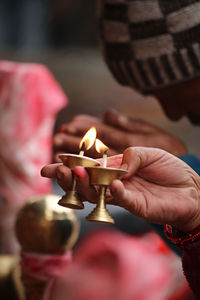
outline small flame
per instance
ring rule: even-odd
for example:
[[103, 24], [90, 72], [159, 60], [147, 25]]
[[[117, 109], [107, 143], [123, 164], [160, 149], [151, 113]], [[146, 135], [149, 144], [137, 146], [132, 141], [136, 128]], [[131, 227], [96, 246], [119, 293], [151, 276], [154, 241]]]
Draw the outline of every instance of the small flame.
[[108, 149], [109, 148], [98, 139], [96, 139], [95, 145], [97, 152], [102, 153], [103, 151], [103, 153], [107, 151]]
[[87, 150], [91, 148], [95, 141], [96, 137], [97, 134], [96, 129], [95, 127], [91, 127], [86, 133], [82, 139], [79, 145], [80, 150], [81, 149], [83, 145], [84, 142], [84, 146], [85, 150]]

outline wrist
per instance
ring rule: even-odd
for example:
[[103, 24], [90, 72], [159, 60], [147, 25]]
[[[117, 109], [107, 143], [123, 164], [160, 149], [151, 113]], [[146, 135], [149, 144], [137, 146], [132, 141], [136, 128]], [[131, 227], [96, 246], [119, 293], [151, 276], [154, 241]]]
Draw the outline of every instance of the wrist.
[[191, 217], [190, 220], [191, 221], [186, 222], [182, 222], [178, 224], [174, 225], [176, 227], [177, 231], [184, 232], [186, 233], [191, 232], [197, 228], [199, 225], [200, 227], [200, 221], [199, 210], [192, 219]]

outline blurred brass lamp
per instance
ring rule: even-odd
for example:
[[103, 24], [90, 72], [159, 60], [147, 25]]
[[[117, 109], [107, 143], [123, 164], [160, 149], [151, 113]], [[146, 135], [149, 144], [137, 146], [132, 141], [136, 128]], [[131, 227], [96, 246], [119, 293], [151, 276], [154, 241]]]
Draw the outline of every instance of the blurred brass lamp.
[[[65, 166], [66, 166], [71, 169], [73, 175], [73, 171], [75, 167], [80, 166], [84, 167], [88, 167], [100, 165], [98, 161], [93, 159], [89, 157], [84, 156], [84, 154], [85, 150], [89, 150], [91, 148], [95, 141], [96, 137], [96, 131], [95, 127], [91, 127], [86, 133], [82, 139], [79, 146], [80, 150], [79, 155], [73, 154], [63, 154], [59, 155], [59, 157]], [[73, 180], [71, 189], [59, 200], [58, 204], [65, 207], [75, 209], [82, 209], [84, 208], [84, 204], [83, 204], [81, 195], [76, 191], [76, 178], [73, 176]]]
[[[25, 292], [25, 298], [29, 300], [39, 300], [43, 298], [48, 282], [48, 272], [45, 273], [45, 263], [48, 270], [51, 270], [51, 266], [63, 269], [59, 272], [64, 272], [66, 266], [71, 262], [71, 250], [77, 239], [79, 234], [79, 222], [73, 210], [62, 207], [56, 204], [60, 196], [55, 195], [35, 196], [19, 211], [16, 222], [16, 234], [19, 242], [22, 248], [21, 262], [22, 268], [22, 280]], [[27, 261], [31, 262], [31, 268], [27, 267]], [[52, 280], [55, 273], [50, 274]]]
[[96, 139], [96, 144], [95, 142], [96, 149], [99, 153], [103, 153], [103, 167], [96, 166], [86, 167], [87, 170], [89, 174], [90, 180], [90, 184], [94, 186], [98, 186], [100, 187], [99, 192], [99, 197], [97, 205], [94, 209], [86, 218], [87, 221], [91, 221], [103, 223], [109, 223], [113, 224], [114, 222], [113, 218], [110, 215], [106, 207], [106, 203], [105, 199], [106, 195], [106, 190], [111, 184], [113, 180], [118, 179], [120, 179], [128, 172], [125, 170], [114, 168], [108, 168], [107, 165], [107, 155], [108, 147], [102, 143], [99, 139]]

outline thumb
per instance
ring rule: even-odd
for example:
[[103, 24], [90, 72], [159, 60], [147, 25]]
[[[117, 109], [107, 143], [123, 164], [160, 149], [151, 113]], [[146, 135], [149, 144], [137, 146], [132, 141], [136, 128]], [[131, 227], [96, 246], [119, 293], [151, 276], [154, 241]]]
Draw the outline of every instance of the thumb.
[[129, 172], [123, 177], [126, 179], [127, 179], [134, 175], [144, 162], [145, 158], [143, 151], [142, 152], [141, 147], [129, 147], [124, 151], [120, 169], [125, 169]]
[[[159, 165], [159, 161], [160, 163], [162, 158], [166, 156], [166, 152], [160, 149], [145, 147], [130, 147], [125, 150], [125, 151], [123, 155], [121, 166], [121, 168], [124, 168], [128, 170], [128, 173], [123, 177], [125, 178], [129, 178], [140, 171], [140, 174], [145, 172], [146, 174], [147, 172], [147, 167], [151, 175], [156, 172], [155, 171], [155, 164]], [[168, 159], [172, 156], [168, 155]]]

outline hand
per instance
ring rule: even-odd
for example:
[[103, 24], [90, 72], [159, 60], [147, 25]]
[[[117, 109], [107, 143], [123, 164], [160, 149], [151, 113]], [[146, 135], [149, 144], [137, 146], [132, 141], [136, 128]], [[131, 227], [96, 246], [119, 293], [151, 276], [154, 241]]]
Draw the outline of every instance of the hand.
[[162, 224], [170, 224], [176, 226], [179, 230], [186, 231], [192, 230], [200, 224], [200, 177], [186, 164], [174, 156], [160, 149], [137, 147], [127, 149], [124, 154], [122, 164], [128, 166], [128, 172], [123, 181], [115, 180], [111, 186], [112, 195], [113, 199], [111, 199], [113, 204], [121, 206], [130, 211], [130, 212], [151, 222]]
[[[109, 126], [105, 125], [100, 119], [87, 115], [78, 115], [69, 123], [62, 126], [61, 128], [61, 132], [57, 133], [54, 137], [54, 145], [58, 153], [79, 153], [79, 145], [81, 140], [83, 136], [87, 131], [90, 127], [95, 126], [97, 130], [98, 136], [109, 148], [108, 155], [112, 155], [116, 154], [116, 150], [112, 146], [113, 143], [119, 144], [120, 140], [111, 138], [112, 142], [110, 144], [110, 136], [116, 135], [119, 131]], [[95, 149], [95, 147], [93, 147], [85, 153], [90, 157], [97, 158], [101, 156]]]
[[[83, 135], [91, 126], [95, 126], [97, 128], [98, 136], [110, 149], [108, 155], [114, 155], [122, 152], [127, 148], [131, 146], [140, 146], [161, 148], [177, 156], [183, 155], [187, 153], [186, 147], [184, 145], [179, 139], [157, 127], [139, 119], [132, 119], [127, 117], [112, 110], [108, 110], [105, 114], [103, 123], [100, 119], [85, 115], [80, 115], [76, 117], [69, 123], [62, 126], [62, 132], [54, 136], [54, 144], [57, 150], [61, 152], [77, 153], [79, 148], [78, 146]], [[86, 154], [94, 158], [99, 157], [93, 146], [93, 149]]]
[[[41, 171], [41, 176], [53, 179], [57, 179], [57, 181], [61, 188], [65, 191], [67, 191], [71, 188], [72, 184], [72, 174], [70, 169], [61, 163], [53, 163], [55, 164], [50, 164], [43, 167]], [[76, 189], [78, 190], [81, 195], [85, 195], [83, 201], [86, 200], [91, 202], [96, 203], [96, 199], [98, 199], [98, 195], [96, 189], [90, 186], [89, 179], [88, 175], [85, 169], [81, 167], [76, 167], [74, 170], [75, 175], [76, 175], [78, 180], [77, 181]], [[121, 165], [122, 159], [122, 155], [123, 154], [109, 157], [107, 164], [108, 167], [112, 167], [117, 168]], [[102, 159], [98, 159], [101, 165], [102, 163]]]
[[[122, 167], [128, 169], [128, 173], [122, 181], [114, 180], [110, 188], [112, 194], [108, 199], [109, 203], [123, 207], [135, 215], [143, 218], [151, 222], [163, 224], [167, 223], [176, 226], [179, 230], [186, 231], [192, 230], [200, 224], [200, 177], [186, 164], [174, 156], [160, 149], [138, 147], [126, 149], [122, 161], [122, 155], [118, 155], [108, 158], [108, 166], [117, 167], [122, 163]], [[55, 164], [44, 167], [41, 174], [44, 176], [57, 178], [59, 183], [65, 190], [69, 189], [71, 182], [71, 173], [68, 168], [60, 164]], [[83, 194], [91, 202], [96, 202], [97, 197], [97, 193], [95, 189], [89, 185], [89, 178], [85, 169], [81, 167], [77, 167], [74, 171], [77, 178], [79, 192]]]
[[113, 110], [107, 110], [104, 115], [104, 122], [108, 125], [112, 126], [119, 129], [122, 132], [123, 136], [126, 135], [125, 141], [126, 147], [124, 144], [123, 149], [119, 149], [118, 153], [122, 153], [126, 148], [136, 146], [150, 147], [159, 148], [164, 150], [176, 156], [179, 156], [187, 154], [187, 150], [185, 146], [181, 140], [171, 134], [168, 133], [160, 128], [148, 123], [141, 119], [139, 119], [128, 117], [122, 114], [120, 114]]

